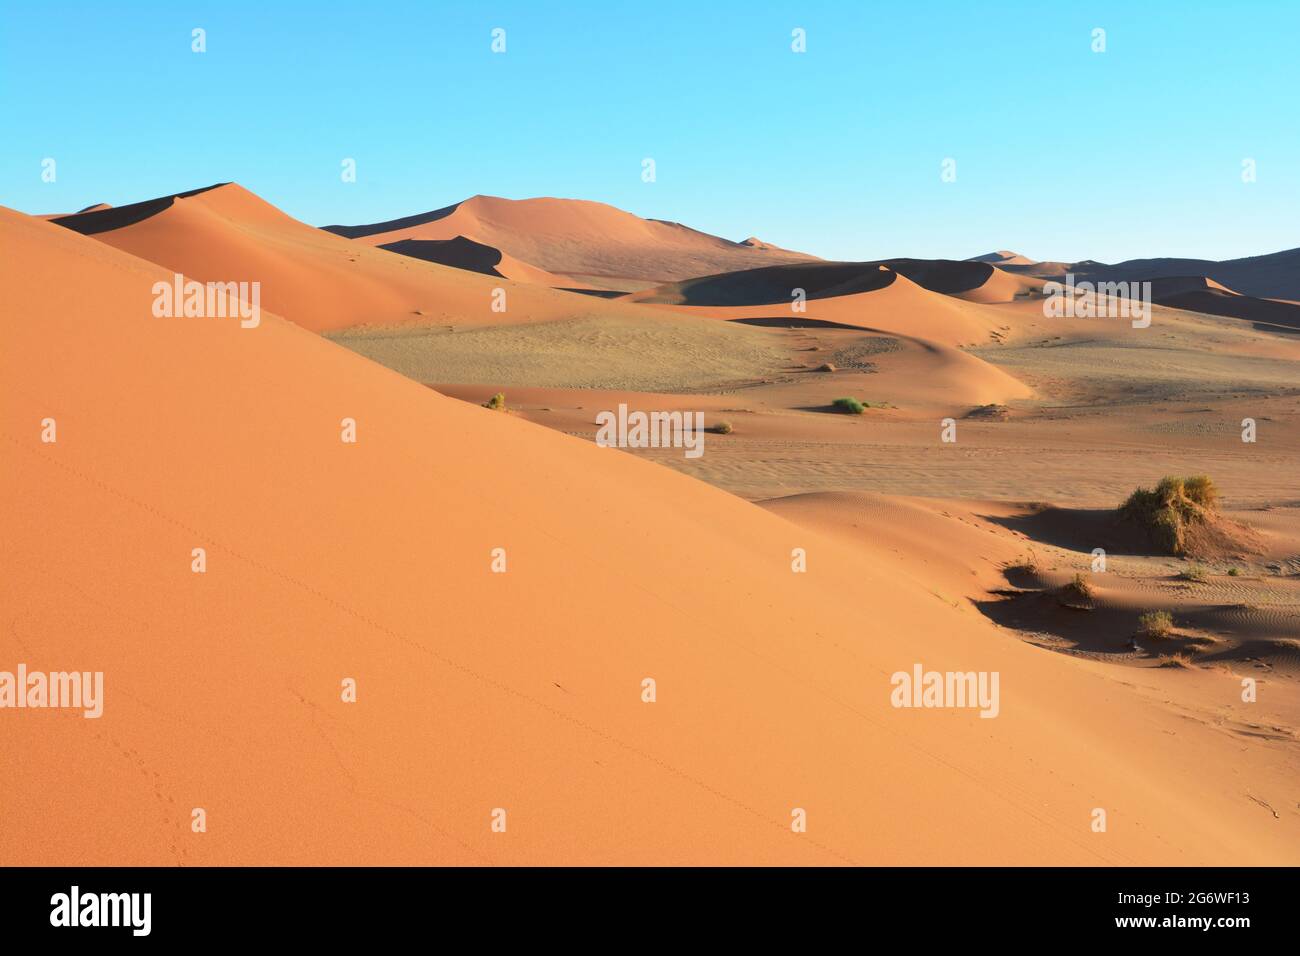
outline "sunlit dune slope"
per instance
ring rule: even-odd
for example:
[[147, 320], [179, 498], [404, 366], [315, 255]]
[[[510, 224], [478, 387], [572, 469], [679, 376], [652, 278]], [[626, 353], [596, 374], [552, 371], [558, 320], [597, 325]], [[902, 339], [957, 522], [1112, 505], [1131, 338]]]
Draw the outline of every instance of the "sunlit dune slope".
[[751, 239], [737, 243], [676, 223], [642, 218], [603, 203], [581, 200], [546, 198], [515, 200], [480, 195], [443, 209], [391, 221], [361, 226], [326, 226], [327, 230], [379, 246], [402, 240], [443, 240], [461, 236], [498, 249], [520, 261], [557, 275], [611, 280], [610, 287], [618, 287], [621, 279], [660, 282], [785, 262], [815, 260], [810, 256]]

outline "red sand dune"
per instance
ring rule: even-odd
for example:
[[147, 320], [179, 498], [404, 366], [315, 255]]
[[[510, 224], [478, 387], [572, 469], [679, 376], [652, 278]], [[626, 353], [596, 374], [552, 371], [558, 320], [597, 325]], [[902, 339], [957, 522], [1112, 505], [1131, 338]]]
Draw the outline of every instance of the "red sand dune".
[[808, 299], [824, 299], [883, 289], [899, 274], [927, 290], [983, 303], [1008, 302], [1029, 290], [1041, 288], [1041, 280], [1011, 275], [987, 264], [972, 261], [895, 259], [866, 262], [818, 261], [776, 265], [680, 280], [630, 294], [627, 300], [658, 304], [709, 306], [789, 305], [796, 289], [802, 289]]
[[534, 284], [555, 287], [582, 288], [586, 286], [529, 265], [503, 253], [498, 249], [459, 236], [448, 240], [428, 240], [406, 239], [382, 245], [381, 248], [394, 253], [457, 268]]
[[[698, 296], [691, 290], [701, 287], [690, 282], [663, 286], [625, 297], [627, 301], [660, 304], [675, 311], [733, 319], [770, 319], [773, 326], [811, 319], [900, 334], [929, 342], [954, 346], [988, 343], [991, 333], [1006, 325], [1008, 313], [931, 291], [887, 267], [876, 264], [835, 264], [806, 267], [784, 267], [695, 280], [710, 291]], [[795, 313], [789, 289], [802, 288], [809, 292], [805, 311]], [[671, 305], [692, 298], [713, 302], [728, 300], [752, 303], [728, 305]], [[840, 282], [818, 292], [818, 281], [823, 280]]]
[[751, 241], [739, 243], [694, 230], [681, 224], [642, 218], [605, 204], [590, 201], [547, 198], [513, 200], [480, 195], [443, 209], [387, 222], [361, 226], [326, 226], [325, 230], [380, 246], [406, 239], [438, 240], [464, 236], [548, 272], [580, 280], [603, 279], [611, 287], [620, 287], [622, 280], [662, 282], [784, 262], [814, 260], [811, 256]]
[[[339, 237], [297, 221], [233, 182], [116, 208], [57, 219], [58, 224], [197, 280], [261, 282], [261, 306], [316, 332], [359, 326], [444, 321], [458, 326], [571, 318], [594, 307], [591, 298], [557, 291], [531, 281], [515, 282], [397, 254]], [[507, 288], [507, 312], [493, 312], [494, 289]], [[630, 307], [607, 301], [600, 308], [616, 311]], [[519, 274], [538, 279], [523, 266]]]
[[1288, 332], [1300, 331], [1300, 303], [1253, 297], [1239, 294], [1206, 276], [1160, 278], [1152, 280], [1151, 299], [1158, 304], [1174, 308], [1240, 319], [1253, 323], [1257, 328]]
[[1001, 250], [973, 257], [964, 261], [987, 263], [996, 266], [1019, 265], [1033, 265], [1035, 261], [1023, 255], [1007, 250]]
[[[1203, 276], [1245, 295], [1269, 299], [1300, 300], [1300, 248], [1268, 254], [1221, 261], [1179, 258], [1134, 259], [1112, 264], [1089, 260], [1068, 263], [1021, 261], [1022, 256], [993, 263], [1009, 272], [1047, 279], [1056, 279], [1071, 273], [1080, 281], [1139, 281], [1194, 276]], [[977, 261], [994, 261], [988, 256], [980, 256]]]

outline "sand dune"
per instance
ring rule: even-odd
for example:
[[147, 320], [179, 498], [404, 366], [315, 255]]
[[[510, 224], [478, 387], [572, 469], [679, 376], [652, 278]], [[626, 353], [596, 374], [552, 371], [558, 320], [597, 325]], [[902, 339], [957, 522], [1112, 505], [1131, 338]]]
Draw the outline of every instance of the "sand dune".
[[1174, 258], [1133, 259], [1113, 264], [1087, 260], [1072, 263], [1003, 261], [995, 263], [1000, 269], [1053, 280], [1071, 272], [1079, 281], [1141, 281], [1188, 276], [1205, 276], [1242, 294], [1263, 298], [1300, 300], [1300, 248], [1262, 255], [1222, 261]]
[[[526, 281], [516, 282], [401, 255], [339, 237], [300, 222], [232, 182], [100, 212], [91, 212], [56, 220], [58, 224], [197, 280], [260, 282], [261, 306], [315, 332], [360, 326], [513, 324], [581, 317], [594, 312], [620, 314], [628, 307], [546, 288], [550, 280], [508, 260], [506, 272], [516, 268]], [[498, 288], [507, 289], [505, 312], [494, 311]]]
[[97, 203], [85, 207], [72, 214], [66, 213], [44, 214], [34, 217], [46, 220], [53, 220], [64, 219], [74, 215], [80, 215], [86, 213], [107, 210], [112, 208], [109, 204], [103, 203]]
[[965, 261], [987, 263], [998, 266], [1019, 265], [1033, 265], [1035, 261], [1023, 255], [1007, 250], [1001, 250], [973, 257]]
[[972, 261], [895, 259], [870, 262], [819, 262], [784, 264], [693, 278], [665, 284], [631, 294], [628, 301], [662, 304], [708, 306], [790, 305], [799, 289], [807, 299], [826, 299], [886, 288], [898, 274], [927, 290], [980, 302], [1008, 302], [1032, 289], [1041, 288], [1042, 283], [1030, 277], [1013, 276], [987, 264]]
[[[168, 271], [71, 231], [0, 209], [9, 297], [0, 363], [5, 565], [0, 597], [14, 611], [0, 640], [6, 661], [105, 671], [105, 713], [97, 722], [56, 710], [7, 715], [0, 756], [10, 773], [0, 795], [0, 857], [15, 864], [500, 863], [1295, 863], [1295, 813], [1276, 818], [1251, 797], [1285, 808], [1295, 776], [1280, 744], [1256, 743], [1164, 707], [1166, 674], [1125, 688], [1103, 666], [1042, 653], [917, 582], [916, 558], [809, 530], [663, 468], [433, 393], [271, 315], [251, 331], [228, 321], [152, 318], [149, 288]], [[1000, 714], [891, 708], [889, 674], [921, 661], [927, 668], [997, 670], [1001, 676]], [[790, 548], [808, 548], [809, 573], [790, 573]], [[358, 443], [339, 442], [340, 418], [357, 419]], [[43, 417], [58, 418], [58, 443], [40, 443]], [[494, 547], [507, 548], [509, 572], [488, 571]], [[207, 573], [191, 573], [191, 548], [207, 548]], [[1096, 806], [1110, 811], [1108, 833], [1089, 830]], [[340, 702], [340, 681], [358, 680], [358, 702]], [[808, 833], [790, 831], [794, 807], [808, 810]], [[191, 832], [191, 808], [206, 809], [208, 832]], [[509, 812], [507, 833], [489, 829], [495, 807]], [[657, 703], [641, 702], [644, 677], [657, 679]], [[1219, 688], [1229, 709], [1235, 685], [1225, 676]]]
[[1152, 300], [1162, 305], [1183, 310], [1240, 319], [1253, 323], [1258, 329], [1285, 332], [1300, 331], [1300, 303], [1274, 300], [1242, 295], [1206, 276], [1158, 278], [1152, 281]]
[[809, 299], [819, 299], [878, 290], [890, 285], [898, 274], [877, 263], [816, 262], [808, 263], [776, 265], [681, 280], [631, 294], [626, 300], [654, 304], [717, 306], [790, 305], [799, 289]]
[[559, 277], [504, 254], [498, 249], [458, 236], [448, 240], [428, 240], [406, 239], [382, 245], [382, 249], [402, 255], [453, 267], [540, 285], [559, 287], [581, 288], [586, 286], [571, 279]]
[[811, 256], [748, 240], [740, 244], [675, 223], [639, 217], [605, 204], [580, 200], [545, 198], [513, 200], [481, 195], [432, 212], [364, 226], [325, 226], [326, 230], [375, 245], [386, 245], [403, 240], [445, 240], [460, 236], [496, 248], [522, 262], [560, 276], [606, 288], [634, 288], [645, 282], [663, 282], [776, 263], [813, 260]]
[[[1003, 312], [925, 289], [903, 275], [875, 267], [873, 272], [865, 273], [876, 286], [873, 290], [825, 297], [810, 296], [804, 312], [795, 312], [788, 294], [783, 300], [774, 303], [737, 306], [663, 306], [690, 314], [712, 315], [729, 319], [766, 319], [775, 327], [807, 321], [834, 322], [858, 328], [903, 334], [927, 341], [957, 346], [987, 343], [992, 335], [1007, 324], [1008, 315]], [[647, 293], [641, 293], [628, 298], [633, 302]]]

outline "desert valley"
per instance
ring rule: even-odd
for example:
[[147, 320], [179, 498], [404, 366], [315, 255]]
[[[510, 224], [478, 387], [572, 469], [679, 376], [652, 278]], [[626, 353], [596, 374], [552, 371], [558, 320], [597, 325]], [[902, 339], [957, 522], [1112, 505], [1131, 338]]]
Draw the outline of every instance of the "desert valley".
[[[51, 708], [26, 714], [0, 735], [0, 860], [70, 864], [1296, 864], [1300, 848], [1300, 248], [1249, 259], [1047, 263], [1008, 250], [956, 259], [825, 260], [753, 237], [737, 242], [585, 200], [475, 198], [385, 223], [309, 226], [233, 182], [121, 205], [31, 215], [0, 207], [5, 333], [0, 368], [4, 514], [1, 667], [102, 673], [101, 717]], [[636, 414], [705, 427], [695, 446], [602, 440], [602, 424], [624, 436]], [[980, 706], [929, 706], [921, 688], [927, 672], [980, 675]], [[185, 312], [184, 283], [256, 283], [258, 300], [234, 285], [228, 313]], [[1146, 325], [1128, 317], [1127, 283], [1149, 295]]]

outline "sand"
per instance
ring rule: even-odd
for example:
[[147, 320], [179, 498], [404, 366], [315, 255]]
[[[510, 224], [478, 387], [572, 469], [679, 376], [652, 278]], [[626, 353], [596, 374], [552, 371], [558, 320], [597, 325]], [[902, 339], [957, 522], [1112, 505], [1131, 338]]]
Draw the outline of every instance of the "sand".
[[459, 236], [497, 249], [519, 261], [579, 283], [618, 290], [768, 264], [813, 260], [811, 256], [751, 240], [734, 242], [675, 223], [642, 218], [605, 204], [581, 200], [546, 198], [515, 200], [480, 195], [445, 208], [392, 221], [361, 226], [326, 226], [327, 230], [377, 246], [404, 240], [449, 240]]
[[301, 223], [233, 182], [97, 213], [79, 214], [62, 224], [90, 232], [94, 239], [199, 281], [260, 281], [262, 307], [315, 332], [359, 326], [454, 323], [459, 326], [573, 318], [596, 311], [619, 314], [626, 305], [429, 262], [350, 241]]
[[[11, 770], [0, 796], [0, 860], [20, 864], [1288, 864], [1298, 861], [1294, 580], [1297, 395], [1284, 376], [1295, 343], [1232, 320], [1159, 309], [1150, 330], [1043, 319], [1038, 302], [970, 300], [925, 288], [902, 274], [873, 290], [811, 300], [802, 326], [768, 305], [692, 306], [605, 300], [517, 282], [519, 311], [503, 317], [470, 305], [501, 279], [397, 255], [302, 226], [235, 187], [179, 198], [135, 222], [87, 235], [2, 209], [8, 308], [0, 370], [4, 471], [3, 664], [104, 671], [105, 712], [97, 721], [58, 711], [1, 713], [0, 762]], [[1057, 611], [1052, 593], [1088, 555], [1033, 499], [1068, 509], [1113, 507], [1136, 482], [1192, 467], [1215, 472], [1233, 517], [1254, 522], [1267, 543], [1234, 580], [1223, 565], [1185, 591], [1169, 580], [1178, 561], [1120, 555], [1092, 611]], [[593, 446], [594, 412], [629, 399], [640, 406], [696, 408], [736, 424], [693, 463], [672, 448], [636, 453]], [[255, 330], [227, 320], [153, 318], [150, 287], [184, 264], [188, 275], [264, 281], [266, 315]], [[999, 674], [999, 714], [891, 706], [891, 675], [917, 667]], [[1128, 654], [1120, 642], [1141, 607], [1177, 608], [1180, 651], [1207, 639], [1211, 665], [1165, 666], [1159, 647]], [[387, 335], [449, 346], [375, 356], [410, 363], [414, 381], [359, 354]], [[852, 392], [885, 404], [857, 417], [827, 411], [829, 399]], [[478, 408], [496, 375], [514, 380], [507, 413]], [[1244, 448], [1232, 427], [1248, 409], [1260, 419], [1261, 443]], [[604, 369], [580, 381], [582, 343], [595, 343]], [[1039, 557], [1034, 576], [1017, 578], [1011, 566], [1032, 546]], [[964, 418], [989, 402], [1007, 406], [1006, 422]], [[958, 443], [939, 443], [939, 419], [958, 419]], [[1241, 701], [1242, 676], [1259, 680], [1260, 701]], [[58, 443], [39, 441], [44, 417], [58, 419]], [[356, 419], [358, 443], [340, 442], [341, 419]], [[732, 380], [781, 360], [768, 381]], [[191, 572], [192, 548], [207, 548], [207, 572]], [[492, 573], [492, 549], [506, 548], [508, 571]], [[791, 572], [792, 548], [806, 550], [807, 572]], [[193, 808], [207, 811], [207, 833], [191, 831]], [[825, 355], [840, 355], [844, 370], [817, 372]], [[791, 831], [793, 810], [807, 810], [808, 832]], [[507, 811], [507, 832], [491, 831], [494, 809]], [[356, 703], [340, 699], [346, 678], [357, 680]], [[1095, 808], [1107, 810], [1107, 832], [1092, 831]], [[644, 678], [656, 680], [656, 702], [642, 701]]]

